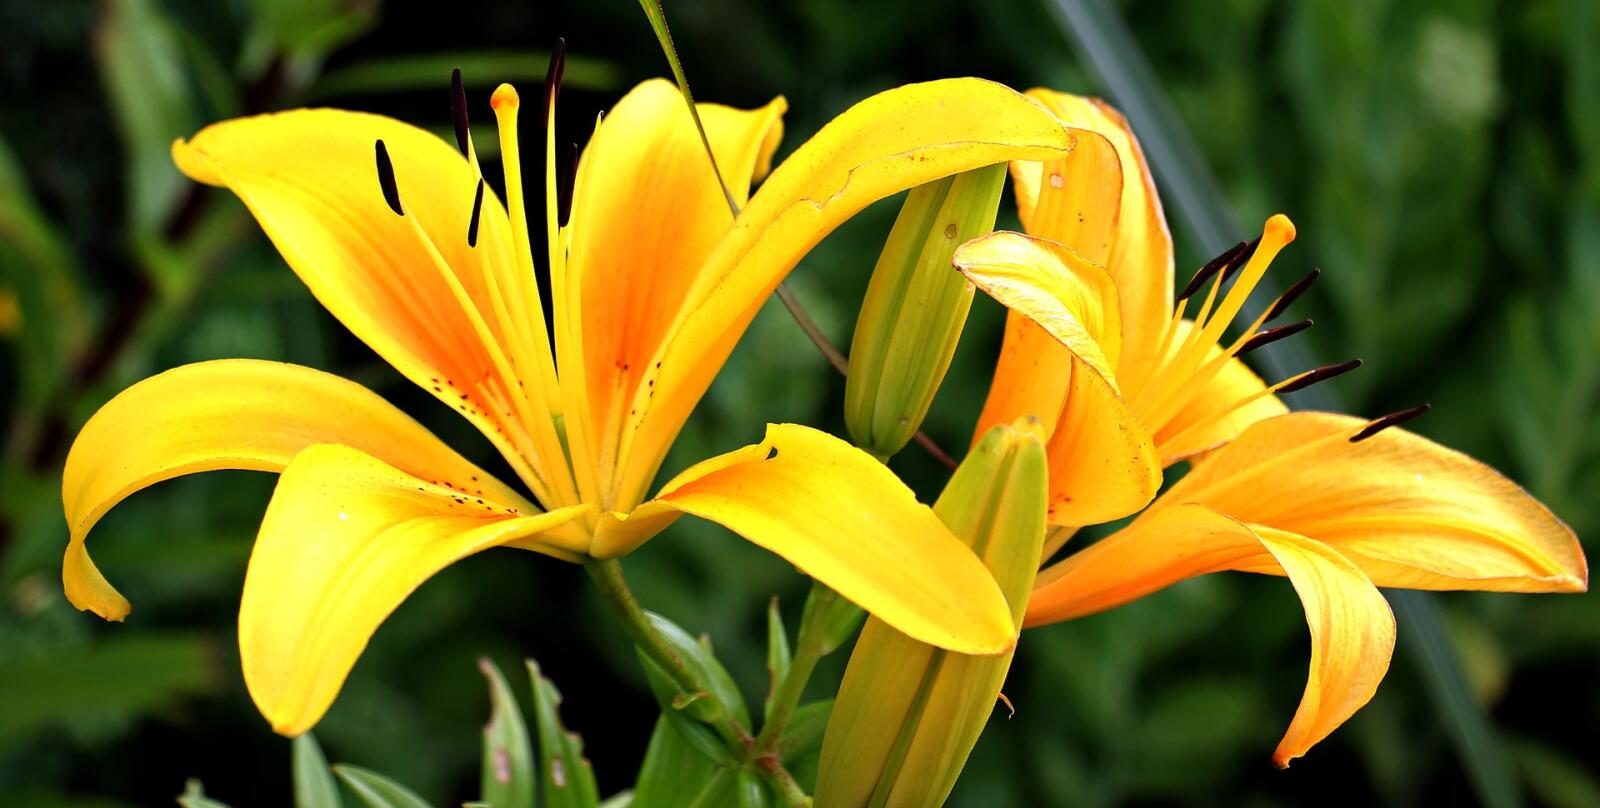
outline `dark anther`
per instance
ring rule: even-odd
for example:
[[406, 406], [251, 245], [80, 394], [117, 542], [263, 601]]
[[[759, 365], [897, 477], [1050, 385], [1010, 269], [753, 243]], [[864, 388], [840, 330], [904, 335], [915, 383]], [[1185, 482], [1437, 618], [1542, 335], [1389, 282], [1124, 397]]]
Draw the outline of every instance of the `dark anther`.
[[774, 446], [769, 448], [769, 451], [765, 459], [766, 460], [771, 460], [777, 457], [779, 453], [778, 448]]
[[1264, 322], [1269, 322], [1280, 316], [1302, 295], [1311, 287], [1321, 274], [1320, 268], [1316, 268], [1294, 284], [1277, 299], [1270, 308]]
[[572, 143], [557, 186], [558, 214], [558, 223], [564, 227], [569, 221], [573, 202], [575, 180], [580, 154], [579, 149], [576, 143]]
[[1290, 393], [1302, 390], [1314, 384], [1331, 379], [1360, 367], [1362, 363], [1362, 359], [1354, 359], [1347, 362], [1320, 367], [1307, 372], [1293, 379], [1288, 383], [1277, 389], [1277, 393]]
[[545, 82], [544, 126], [548, 128], [550, 120], [550, 115], [557, 100], [564, 73], [565, 59], [565, 38], [557, 38], [552, 53]]
[[376, 164], [379, 182], [385, 200], [394, 213], [403, 216], [404, 212], [401, 205], [398, 188], [392, 163], [383, 140], [379, 139], [375, 141]]
[[1201, 289], [1207, 281], [1232, 260], [1246, 246], [1244, 242], [1240, 242], [1234, 246], [1228, 249], [1206, 263], [1195, 275], [1184, 289], [1178, 296], [1178, 300], [1184, 300], [1191, 296]]
[[1260, 244], [1260, 236], [1246, 245], [1228, 264], [1223, 270], [1219, 284], [1225, 284], [1241, 269], [1246, 265]]
[[469, 223], [467, 242], [470, 247], [475, 247], [478, 235], [481, 210], [484, 194], [484, 180], [480, 177], [477, 183], [475, 197]]
[[1309, 318], [1298, 322], [1260, 331], [1248, 339], [1234, 355], [1243, 356], [1264, 346], [1291, 336], [1305, 330], [1313, 325], [1313, 321]]
[[1352, 443], [1357, 443], [1367, 439], [1390, 427], [1405, 423], [1431, 410], [1431, 405], [1426, 403], [1417, 406], [1385, 415], [1370, 422], [1362, 429], [1348, 440]]
[[457, 67], [453, 69], [451, 81], [451, 99], [450, 104], [455, 134], [459, 148], [463, 156], [469, 156], [469, 121], [467, 109], [467, 102], [461, 69]]

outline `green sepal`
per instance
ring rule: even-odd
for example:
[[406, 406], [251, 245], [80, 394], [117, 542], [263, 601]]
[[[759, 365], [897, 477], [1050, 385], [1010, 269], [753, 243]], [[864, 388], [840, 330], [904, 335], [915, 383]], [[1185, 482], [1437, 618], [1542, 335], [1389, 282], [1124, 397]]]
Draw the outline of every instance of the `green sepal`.
[[[876, 619], [870, 619], [856, 643], [824, 736], [816, 794], [818, 805], [906, 804], [939, 805], [946, 799], [994, 708], [1013, 653], [980, 658], [947, 652], [912, 640]], [[988, 432], [955, 473], [934, 508], [937, 515], [984, 560], [1006, 596], [1019, 627], [1036, 572], [1046, 526], [1047, 464], [1036, 421], [1029, 420], [1015, 426], [999, 425]]]
[[974, 288], [951, 264], [955, 251], [962, 243], [993, 231], [1007, 166], [999, 164], [947, 177], [910, 190], [872, 273], [852, 338], [845, 395], [845, 420], [853, 443], [883, 460], [903, 448], [918, 431], [949, 367], [973, 300]]
[[295, 738], [292, 747], [292, 776], [294, 791], [294, 805], [298, 808], [340, 808], [341, 800], [337, 784], [320, 747], [314, 736], [308, 732]]
[[364, 802], [370, 808], [430, 808], [429, 804], [406, 787], [381, 774], [362, 768], [345, 764], [334, 765], [333, 770]]
[[477, 665], [488, 681], [491, 706], [490, 721], [484, 726], [480, 787], [480, 800], [497, 808], [535, 808], [538, 794], [537, 777], [531, 740], [514, 692], [498, 667], [485, 656]]

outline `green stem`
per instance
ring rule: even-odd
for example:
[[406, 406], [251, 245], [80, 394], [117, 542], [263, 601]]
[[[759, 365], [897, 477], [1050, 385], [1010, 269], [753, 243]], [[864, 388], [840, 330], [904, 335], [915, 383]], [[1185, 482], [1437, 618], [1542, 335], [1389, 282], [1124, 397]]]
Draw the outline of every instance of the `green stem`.
[[620, 562], [614, 559], [587, 561], [585, 567], [597, 589], [619, 620], [624, 630], [639, 649], [672, 678], [683, 693], [705, 693], [703, 697], [718, 707], [709, 723], [722, 737], [736, 756], [746, 755], [753, 745], [753, 738], [727, 707], [716, 700], [686, 663], [656, 629], [626, 582]]
[[[811, 801], [782, 763], [776, 751], [760, 746], [729, 708], [716, 700], [685, 662], [657, 630], [627, 584], [620, 562], [614, 559], [586, 561], [585, 568], [598, 592], [611, 608], [631, 640], [686, 693], [700, 693], [718, 707], [710, 723], [723, 739], [736, 759], [747, 761], [763, 777], [789, 808], [809, 808]], [[807, 639], [803, 629], [798, 660], [808, 653], [807, 647], [822, 647], [815, 637]], [[805, 683], [803, 678], [798, 684], [793, 699], [797, 702]], [[817, 661], [813, 658], [807, 665], [806, 679]], [[786, 710], [784, 720], [793, 712], [795, 706], [792, 702]]]
[[775, 752], [758, 757], [755, 762], [756, 768], [772, 787], [784, 808], [810, 808], [813, 800], [782, 765]]
[[839, 600], [838, 594], [820, 582], [813, 581], [812, 591], [797, 638], [795, 652], [787, 671], [774, 692], [771, 710], [755, 742], [755, 755], [760, 756], [775, 753], [787, 724], [798, 707], [806, 687], [820, 659], [832, 650], [829, 635], [836, 622], [835, 608]]

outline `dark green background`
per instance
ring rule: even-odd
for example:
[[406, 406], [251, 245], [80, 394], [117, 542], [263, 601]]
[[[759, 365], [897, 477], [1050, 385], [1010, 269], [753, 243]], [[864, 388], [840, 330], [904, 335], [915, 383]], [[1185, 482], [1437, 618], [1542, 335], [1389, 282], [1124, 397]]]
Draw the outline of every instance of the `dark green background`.
[[[487, 93], [504, 78], [536, 94], [548, 43], [565, 33], [575, 56], [562, 106], [563, 131], [575, 138], [632, 83], [666, 71], [645, 19], [635, 3], [121, 0], [0, 3], [0, 440], [0, 805], [167, 805], [190, 775], [233, 806], [287, 804], [289, 746], [258, 717], [241, 686], [233, 628], [245, 558], [273, 479], [256, 473], [216, 473], [165, 484], [123, 503], [94, 533], [94, 557], [137, 607], [123, 626], [73, 611], [60, 592], [59, 468], [72, 434], [94, 408], [132, 381], [182, 363], [218, 357], [281, 358], [344, 374], [375, 388], [483, 463], [499, 463], [482, 437], [399, 377], [319, 309], [231, 197], [197, 191], [171, 168], [166, 144], [221, 116], [316, 103], [383, 112], [445, 130], [449, 66], [464, 62], [477, 120], [488, 121]], [[1366, 368], [1333, 384], [1348, 408], [1373, 415], [1426, 400], [1436, 409], [1414, 429], [1483, 458], [1530, 488], [1584, 536], [1600, 525], [1600, 63], [1600, 12], [1588, 0], [1505, 2], [1172, 2], [1116, 3], [1242, 222], [1286, 211], [1302, 235], [1273, 271], [1281, 283], [1321, 265], [1325, 279], [1302, 307], [1319, 325], [1300, 340], [1322, 361], [1362, 355]], [[1405, 647], [1373, 704], [1286, 773], [1268, 763], [1304, 684], [1308, 638], [1297, 600], [1283, 580], [1237, 575], [1191, 581], [1119, 611], [1026, 634], [1007, 690], [1018, 714], [994, 719], [952, 801], [961, 805], [1472, 803], [1478, 798]], [[630, 784], [656, 710], [630, 652], [575, 566], [499, 550], [461, 563], [422, 588], [379, 632], [318, 732], [331, 758], [386, 771], [442, 805], [473, 797], [487, 696], [473, 659], [535, 657], [564, 692], [567, 725], [584, 735], [605, 795]], [[787, 95], [785, 152], [854, 100], [903, 82], [970, 73], [1016, 85], [1099, 92], [1043, 0], [746, 1], [679, 0], [667, 10], [699, 97], [749, 106]], [[1599, 806], [1600, 620], [1589, 598], [1451, 594], [1436, 598], [1481, 710], [1489, 715], [1524, 801], [1557, 806]], [[686, 520], [626, 561], [644, 603], [712, 639], [749, 697], [765, 693], [762, 608], [776, 593], [793, 623], [806, 583], [782, 562], [707, 524]], [[792, 420], [840, 431], [842, 386], [779, 307], [769, 304], [685, 430], [667, 469], [759, 438], [764, 421]], [[873, 207], [818, 247], [791, 280], [833, 339], [843, 344], [895, 203]], [[947, 447], [965, 445], [998, 344], [999, 311], [981, 298], [927, 429]], [[930, 500], [943, 471], [913, 447], [893, 463]], [[837, 680], [844, 653], [826, 660], [812, 692], [822, 698]], [[1206, 258], [1175, 221], [1182, 268]], [[434, 56], [414, 72], [391, 60]]]

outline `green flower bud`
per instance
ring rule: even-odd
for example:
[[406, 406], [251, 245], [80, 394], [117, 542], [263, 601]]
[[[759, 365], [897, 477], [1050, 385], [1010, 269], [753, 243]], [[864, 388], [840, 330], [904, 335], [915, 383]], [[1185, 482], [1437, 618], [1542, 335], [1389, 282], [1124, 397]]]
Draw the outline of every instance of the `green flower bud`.
[[1000, 163], [929, 183], [910, 190], [876, 265], [861, 308], [851, 344], [845, 406], [847, 426], [853, 443], [885, 460], [916, 435], [949, 366], [973, 299], [973, 286], [952, 267], [952, 257], [958, 245], [992, 231], [1007, 167]]
[[[936, 806], [947, 797], [994, 708], [1014, 652], [985, 657], [959, 655], [911, 640], [875, 618], [869, 618], [852, 654], [824, 736], [815, 804], [831, 806]], [[1019, 629], [1037, 570], [1046, 525], [1047, 463], [1036, 419], [991, 428], [959, 468], [934, 507], [938, 516], [984, 560], [1007, 598]]]

